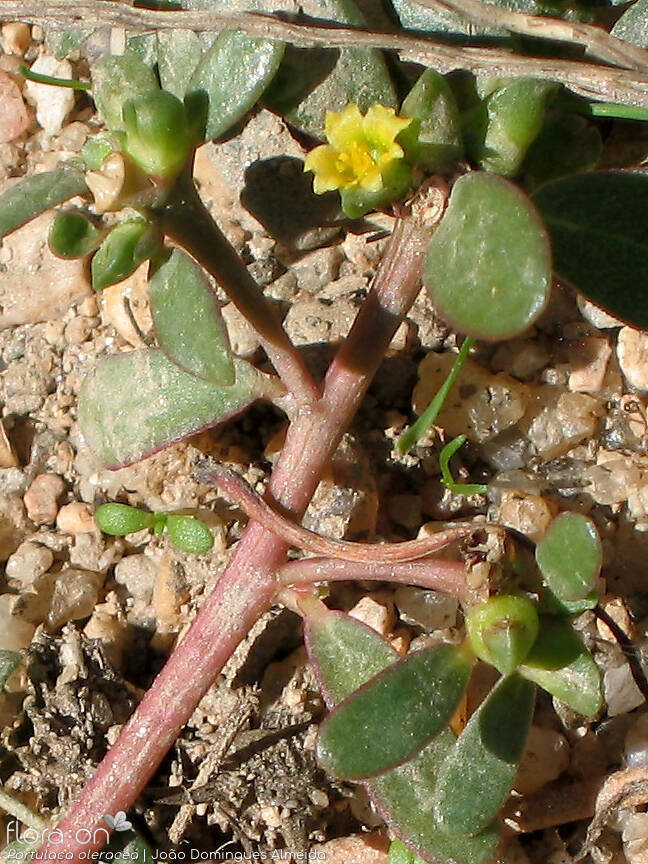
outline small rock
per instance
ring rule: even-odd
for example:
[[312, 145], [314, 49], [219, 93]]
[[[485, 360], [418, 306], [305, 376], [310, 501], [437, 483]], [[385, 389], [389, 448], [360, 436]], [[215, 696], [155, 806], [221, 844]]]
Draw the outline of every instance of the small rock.
[[143, 554], [134, 554], [122, 558], [115, 567], [115, 580], [120, 584], [125, 586], [131, 596], [141, 600], [148, 604], [151, 600], [156, 581], [157, 571], [156, 563], [148, 556]]
[[[26, 97], [36, 108], [36, 118], [39, 124], [48, 135], [54, 135], [61, 131], [64, 121], [75, 106], [75, 92], [70, 88], [42, 84], [27, 80], [25, 84], [25, 91]], [[51, 55], [43, 54], [31, 65], [31, 71], [40, 74], [63, 79], [69, 79], [73, 77], [71, 64], [66, 60], [58, 60]]]
[[97, 639], [101, 641], [110, 662], [117, 668], [121, 668], [127, 632], [126, 628], [117, 617], [105, 608], [109, 604], [101, 604], [96, 606], [84, 629], [85, 635], [90, 639]]
[[[48, 233], [55, 214], [50, 209], [2, 239], [1, 262], [4, 266], [0, 286], [0, 330], [9, 327], [52, 320], [63, 315], [71, 303], [89, 293], [91, 289], [88, 281], [85, 264], [82, 259], [71, 259], [67, 260], [56, 258], [49, 249], [47, 242]], [[9, 180], [0, 191], [4, 191], [15, 180]]]
[[[520, 420], [524, 413], [529, 397], [529, 388], [504, 373], [493, 374], [468, 358], [461, 370], [460, 379], [446, 401], [436, 423], [451, 437], [463, 434], [478, 442], [488, 441]], [[454, 363], [456, 355], [449, 352], [438, 354], [430, 352], [419, 366], [419, 380], [413, 393], [413, 409], [420, 415], [427, 407], [438, 391]]]
[[[104, 322], [112, 325], [122, 338], [133, 347], [142, 347], [144, 343], [141, 334], [137, 328], [146, 333], [152, 325], [147, 299], [149, 262], [143, 262], [133, 274], [120, 282], [105, 288], [101, 293], [101, 316]], [[130, 308], [132, 317], [128, 310], [127, 303]]]
[[648, 861], [648, 813], [644, 812], [629, 812], [625, 817], [623, 826], [622, 835], [625, 856], [627, 860], [627, 864], [646, 864]]
[[617, 356], [620, 368], [629, 384], [639, 390], [648, 390], [648, 333], [629, 327], [623, 327], [618, 334], [617, 351]]
[[29, 26], [25, 23], [13, 22], [2, 25], [1, 35], [2, 47], [5, 53], [23, 56], [31, 43], [31, 34]]
[[21, 590], [27, 590], [34, 587], [51, 566], [54, 560], [53, 553], [46, 547], [37, 543], [27, 541], [21, 544], [18, 548], [8, 559], [6, 565], [6, 574], [9, 586]]
[[65, 481], [59, 476], [55, 474], [42, 474], [35, 477], [26, 492], [23, 499], [29, 518], [37, 525], [54, 523], [59, 509], [58, 503], [66, 490]]
[[20, 651], [30, 643], [36, 627], [14, 613], [18, 599], [15, 595], [3, 594], [0, 598], [0, 650]]
[[169, 556], [165, 556], [157, 570], [152, 599], [153, 610], [158, 622], [158, 630], [163, 633], [179, 629], [180, 624], [180, 607], [188, 598], [187, 586], [182, 576]]
[[394, 599], [402, 619], [411, 624], [419, 625], [427, 630], [444, 629], [455, 626], [458, 612], [458, 600], [448, 595], [431, 590], [404, 586], [400, 586], [395, 590]]
[[498, 521], [507, 527], [512, 528], [527, 536], [536, 543], [543, 538], [551, 522], [557, 513], [557, 508], [540, 495], [530, 494], [520, 490], [514, 489], [503, 491], [500, 505]]
[[547, 365], [550, 359], [550, 352], [540, 339], [520, 339], [518, 340], [508, 340], [499, 346], [490, 363], [492, 369], [497, 372], [504, 371], [516, 378], [523, 381], [531, 379], [535, 374]]
[[91, 511], [87, 504], [75, 501], [62, 507], [59, 511], [56, 520], [57, 527], [65, 533], [74, 535], [95, 532], [97, 528]]
[[570, 759], [570, 750], [569, 745], [565, 737], [554, 730], [533, 725], [530, 730], [525, 749], [516, 776], [513, 787], [519, 794], [524, 795], [532, 794], [559, 776], [567, 769]]
[[579, 310], [585, 319], [597, 329], [610, 329], [623, 326], [623, 322], [615, 318], [588, 300], [583, 295], [577, 295], [577, 303]]
[[332, 840], [322, 844], [316, 844], [311, 847], [311, 856], [313, 860], [322, 860], [329, 864], [388, 864], [389, 858], [389, 838], [384, 831], [353, 835]]
[[628, 767], [634, 767], [648, 764], [648, 714], [645, 713], [638, 716], [633, 724], [627, 732], [624, 744], [624, 748], [625, 756]]
[[237, 356], [249, 359], [255, 354], [260, 345], [259, 337], [254, 329], [232, 302], [222, 307], [221, 311], [227, 328], [232, 350]]
[[123, 156], [119, 153], [112, 153], [104, 161], [99, 170], [86, 172], [86, 182], [94, 198], [94, 208], [96, 213], [102, 214], [114, 209], [119, 209], [119, 198], [126, 183], [126, 166]]
[[572, 370], [569, 375], [568, 386], [571, 391], [589, 393], [598, 392], [603, 386], [609, 360], [612, 352], [612, 348], [607, 339], [602, 337], [586, 337], [570, 343], [570, 359]]
[[630, 712], [644, 702], [644, 697], [634, 681], [630, 667], [628, 663], [623, 663], [621, 666], [607, 669], [604, 674], [603, 686], [608, 716], [614, 716]]
[[[635, 636], [633, 624], [628, 610], [622, 597], [609, 597], [609, 596], [600, 601], [604, 611], [612, 620], [629, 640], [633, 640]], [[616, 644], [617, 640], [613, 632], [603, 620], [597, 618], [596, 624], [599, 635], [604, 639]]]
[[387, 604], [379, 603], [367, 595], [361, 599], [349, 612], [350, 616], [364, 623], [384, 636], [391, 632], [395, 622], [395, 613], [393, 604], [389, 603]]
[[0, 494], [0, 561], [6, 561], [12, 553], [16, 551], [26, 534], [34, 529], [26, 516], [21, 495], [14, 493]]
[[80, 344], [87, 340], [92, 331], [93, 322], [88, 318], [77, 314], [65, 327], [64, 334], [65, 339], [68, 344]]
[[565, 455], [570, 449], [580, 442], [593, 436], [597, 428], [603, 409], [599, 401], [584, 393], [559, 392], [556, 387], [549, 385], [537, 389], [534, 401], [524, 419], [527, 436], [543, 460], [550, 460]]
[[2, 107], [0, 114], [0, 144], [8, 143], [19, 137], [30, 126], [30, 114], [23, 101], [20, 89], [12, 77], [5, 72], [0, 71], [0, 103]]
[[103, 583], [103, 576], [98, 573], [71, 568], [60, 572], [58, 576], [54, 589], [47, 621], [50, 627], [56, 629], [69, 622], [89, 617], [92, 613], [98, 601], [100, 589]]
[[0, 469], [4, 469], [8, 468], [17, 467], [19, 463], [6, 433], [2, 420], [0, 420]]
[[587, 484], [587, 492], [597, 503], [610, 506], [626, 501], [641, 482], [641, 471], [625, 454], [599, 450], [597, 457], [598, 464], [587, 466], [583, 472], [583, 479]]

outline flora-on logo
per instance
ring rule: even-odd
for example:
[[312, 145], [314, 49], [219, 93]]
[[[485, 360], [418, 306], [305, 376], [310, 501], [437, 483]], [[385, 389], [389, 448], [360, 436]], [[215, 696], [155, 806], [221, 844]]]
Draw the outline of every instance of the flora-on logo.
[[125, 811], [118, 811], [114, 817], [109, 814], [104, 815], [104, 820], [110, 829], [120, 832], [129, 830], [132, 828], [132, 824], [127, 820]]

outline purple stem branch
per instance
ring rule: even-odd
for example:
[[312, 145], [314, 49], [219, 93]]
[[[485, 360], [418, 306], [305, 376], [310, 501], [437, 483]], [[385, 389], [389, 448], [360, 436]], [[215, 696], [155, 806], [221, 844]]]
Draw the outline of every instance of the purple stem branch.
[[215, 484], [252, 519], [260, 524], [268, 531], [283, 539], [287, 545], [317, 554], [350, 562], [364, 562], [384, 564], [412, 561], [426, 556], [474, 532], [475, 526], [470, 523], [456, 523], [453, 527], [416, 540], [384, 544], [352, 542], [327, 538], [303, 527], [279, 513], [259, 496], [254, 491], [244, 479], [234, 472], [226, 469], [217, 469], [205, 472], [204, 479]]
[[188, 252], [210, 273], [255, 330], [266, 353], [287, 389], [301, 407], [308, 407], [321, 396], [321, 389], [314, 381], [303, 359], [286, 332], [275, 308], [266, 297], [229, 241], [215, 223], [201, 199], [189, 174], [185, 172], [177, 181], [164, 208], [156, 214], [160, 229]]
[[[61, 843], [46, 843], [40, 853], [81, 861], [103, 844], [87, 838], [98, 826], [104, 827], [104, 815], [129, 810], [156, 770], [175, 739], [239, 643], [262, 614], [270, 608], [277, 594], [276, 571], [285, 563], [287, 543], [251, 521], [219, 583], [205, 601], [193, 625], [167, 661], [113, 746], [59, 826], [65, 840]], [[413, 209], [412, 216], [398, 220], [387, 251], [346, 342], [329, 369], [324, 394], [311, 411], [301, 411], [289, 426], [286, 441], [269, 484], [265, 497], [295, 519], [301, 518], [330, 460], [356, 412], [396, 330], [420, 290], [420, 275], [427, 239], [440, 218], [447, 190], [428, 186], [422, 205]]]
[[446, 593], [462, 600], [470, 594], [465, 581], [466, 573], [464, 564], [460, 561], [436, 560], [412, 561], [389, 564], [370, 562], [354, 562], [323, 557], [314, 557], [291, 561], [280, 568], [276, 575], [279, 584], [285, 586], [295, 586], [334, 581], [382, 581], [413, 585]]

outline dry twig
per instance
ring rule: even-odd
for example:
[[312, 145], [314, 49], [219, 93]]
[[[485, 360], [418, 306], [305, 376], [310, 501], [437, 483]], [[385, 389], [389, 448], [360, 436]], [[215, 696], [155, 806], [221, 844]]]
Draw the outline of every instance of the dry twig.
[[331, 47], [369, 47], [395, 50], [403, 60], [433, 67], [444, 74], [458, 68], [493, 77], [512, 77], [525, 76], [561, 82], [577, 93], [588, 98], [648, 108], [648, 72], [575, 61], [527, 57], [496, 49], [464, 47], [444, 44], [401, 33], [394, 34], [332, 26], [315, 26], [309, 23], [289, 21], [273, 16], [245, 12], [181, 11], [161, 11], [137, 8], [112, 0], [0, 0], [0, 21], [24, 21], [46, 25], [95, 27], [109, 25], [140, 32], [179, 28], [200, 31], [218, 31], [226, 27], [235, 27], [253, 36], [280, 39], [302, 47], [326, 46]]
[[618, 38], [595, 26], [579, 22], [573, 22], [555, 18], [535, 15], [510, 10], [477, 0], [414, 0], [417, 4], [430, 9], [454, 12], [476, 23], [489, 28], [496, 28], [523, 35], [584, 46], [589, 54], [593, 57], [619, 67], [644, 71], [648, 71], [648, 51]]

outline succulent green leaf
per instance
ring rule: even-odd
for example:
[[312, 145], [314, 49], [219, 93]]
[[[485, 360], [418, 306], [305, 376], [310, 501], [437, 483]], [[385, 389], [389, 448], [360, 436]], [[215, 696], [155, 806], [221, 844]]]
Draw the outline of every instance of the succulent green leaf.
[[575, 711], [585, 716], [594, 716], [602, 707], [601, 678], [597, 665], [568, 621], [557, 617], [542, 618], [540, 634], [534, 646], [524, 662], [519, 668], [519, 673], [529, 680], [534, 682]]
[[[471, 661], [467, 653], [456, 646], [441, 645], [409, 655], [378, 675], [342, 702], [325, 720], [320, 728], [317, 750], [318, 761], [331, 774], [350, 780], [366, 778], [394, 767], [421, 749], [450, 719], [460, 700], [470, 675]], [[396, 734], [375, 735], [377, 727], [384, 730], [393, 729]]]
[[366, 786], [373, 803], [393, 834], [405, 841], [412, 850], [426, 861], [435, 862], [454, 862], [458, 864], [492, 864], [499, 841], [499, 831], [496, 823], [488, 827], [478, 835], [473, 837], [462, 834], [451, 834], [441, 828], [435, 818], [433, 810], [435, 785], [440, 767], [451, 752], [455, 742], [454, 734], [447, 728], [441, 731], [418, 755], [401, 766], [366, 782]]
[[629, 6], [613, 27], [611, 32], [616, 37], [644, 48], [648, 48], [648, 0], [636, 0], [638, 1]]
[[229, 130], [257, 102], [278, 69], [284, 50], [284, 43], [274, 40], [252, 38], [238, 31], [229, 30], [222, 32], [209, 51], [205, 54], [192, 75], [187, 92], [203, 91], [207, 94], [209, 103], [205, 134], [207, 140], [218, 138]]
[[558, 84], [527, 78], [521, 78], [512, 81], [494, 91], [486, 98], [483, 111], [478, 110], [471, 113], [471, 120], [464, 128], [471, 156], [483, 169], [505, 176], [512, 176], [518, 172], [529, 147], [541, 130], [546, 111], [548, 98], [556, 92]]
[[539, 614], [557, 615], [569, 617], [577, 615], [583, 612], [594, 608], [597, 604], [600, 598], [600, 592], [596, 590], [591, 591], [582, 600], [571, 601], [561, 600], [546, 587], [539, 592], [539, 599], [538, 610]]
[[135, 462], [168, 445], [222, 422], [242, 410], [257, 399], [279, 395], [281, 388], [276, 378], [260, 373], [245, 361], [235, 360], [235, 380], [233, 385], [217, 387], [183, 371], [159, 350], [138, 350], [112, 356], [97, 364], [84, 380], [79, 397], [79, 421], [82, 433], [90, 448], [103, 465], [114, 468]]
[[126, 102], [137, 97], [159, 90], [158, 80], [153, 70], [133, 54], [129, 52], [119, 56], [107, 56], [92, 66], [92, 92], [94, 101], [108, 128], [112, 130], [124, 130], [122, 110]]
[[158, 65], [161, 87], [178, 98], [182, 100], [187, 91], [192, 76], [202, 56], [202, 49], [199, 37], [193, 31], [187, 30], [176, 29], [157, 32], [158, 54]]
[[126, 278], [133, 273], [147, 256], [141, 254], [143, 248], [146, 244], [142, 243], [149, 229], [148, 223], [142, 220], [122, 222], [114, 228], [103, 241], [92, 260], [91, 267], [92, 286], [95, 291], [99, 291]]
[[530, 177], [535, 185], [572, 174], [587, 172], [595, 168], [601, 156], [603, 146], [601, 136], [597, 127], [586, 118], [578, 115], [549, 111], [542, 129], [528, 149], [522, 168], [525, 174]]
[[202, 269], [183, 250], [175, 249], [168, 260], [156, 271], [149, 283], [149, 295], [153, 319], [160, 346], [170, 359], [185, 370], [215, 384], [228, 385], [234, 382], [234, 368], [226, 329], [214, 294]]
[[81, 156], [90, 170], [99, 170], [102, 166], [106, 158], [118, 148], [116, 139], [123, 133], [114, 133], [102, 132], [87, 139], [81, 150]]
[[[491, 861], [499, 841], [499, 834], [495, 827], [488, 829], [477, 838], [453, 837], [437, 827], [431, 811], [438, 767], [454, 744], [454, 734], [446, 727], [419, 754], [404, 764], [365, 783], [370, 796], [394, 835], [401, 838], [428, 860], [454, 861], [458, 864], [486, 864]], [[302, 609], [305, 619], [305, 639], [308, 652], [328, 707], [333, 707], [396, 661], [398, 656], [390, 644], [375, 631], [350, 616], [329, 610], [316, 598], [305, 598]], [[382, 726], [377, 734], [384, 734]]]
[[321, 688], [329, 707], [337, 704], [380, 672], [398, 660], [398, 655], [391, 645], [374, 630], [348, 615], [330, 610], [320, 601], [313, 598], [305, 598], [302, 606], [305, 628], [305, 644]]
[[602, 567], [602, 544], [597, 530], [592, 520], [578, 513], [564, 512], [553, 520], [545, 536], [536, 546], [536, 559], [544, 580], [550, 589], [560, 600], [572, 601], [583, 600], [593, 589]]
[[10, 186], [0, 197], [0, 239], [48, 209], [77, 195], [85, 195], [88, 191], [83, 173], [71, 167], [64, 167], [51, 171], [31, 175]]
[[390, 844], [389, 855], [389, 860], [388, 864], [424, 864], [423, 860], [417, 856], [403, 843], [397, 839]]
[[[286, 118], [292, 125], [317, 138], [323, 139], [326, 110], [339, 112], [349, 103], [356, 103], [364, 114], [372, 104], [378, 103], [390, 107], [397, 107], [397, 94], [382, 52], [372, 48], [302, 49], [289, 45], [276, 75], [264, 96], [264, 104]], [[304, 13], [315, 18], [360, 27], [367, 25], [353, 0], [304, 0], [300, 5]]]
[[523, 332], [535, 321], [546, 305], [551, 285], [551, 263], [548, 239], [542, 224], [530, 202], [520, 190], [504, 179], [491, 174], [477, 172], [462, 176], [454, 185], [443, 220], [429, 241], [424, 273], [424, 282], [440, 315], [459, 331], [478, 338], [496, 340], [512, 337]]
[[492, 823], [508, 796], [526, 743], [531, 723], [535, 697], [535, 685], [515, 673], [499, 682], [472, 716], [441, 767], [437, 781], [435, 811], [440, 826], [452, 834], [477, 835]]
[[153, 527], [156, 515], [125, 504], [111, 502], [102, 505], [95, 510], [94, 519], [95, 523], [103, 533], [114, 536], [123, 536]]
[[644, 288], [648, 281], [648, 236], [645, 227], [648, 222], [648, 175], [644, 172], [613, 171], [589, 173], [561, 179], [545, 184], [536, 191], [533, 198], [547, 227], [551, 239], [555, 270], [561, 278], [571, 283], [591, 301], [617, 317], [641, 328], [648, 329], [648, 295]]
[[198, 555], [206, 554], [214, 545], [213, 534], [205, 523], [195, 517], [183, 515], [167, 515], [166, 525], [169, 538], [174, 545], [186, 552]]
[[126, 136], [126, 151], [141, 170], [146, 174], [167, 179], [177, 176], [185, 164], [195, 142], [193, 130], [190, 125], [184, 103], [168, 91], [157, 90], [127, 101], [123, 104], [123, 119]]
[[62, 30], [55, 26], [45, 27], [45, 45], [47, 53], [52, 54], [59, 60], [65, 59], [75, 52], [80, 50], [84, 42], [93, 32], [93, 28], [70, 27]]
[[514, 671], [527, 656], [539, 633], [539, 620], [534, 603], [525, 597], [513, 595], [498, 595], [471, 609], [466, 618], [466, 625], [472, 648], [480, 659], [496, 667], [505, 676]]
[[400, 115], [413, 118], [414, 122], [400, 134], [399, 140], [405, 150], [408, 161], [418, 164], [430, 171], [440, 171], [446, 169], [463, 156], [463, 148], [458, 107], [454, 95], [444, 77], [433, 69], [426, 69], [414, 85], [401, 106]]
[[0, 691], [3, 690], [8, 680], [19, 664], [21, 658], [19, 653], [4, 649], [0, 651]]
[[50, 229], [48, 241], [51, 251], [59, 257], [68, 259], [81, 258], [93, 252], [101, 243], [105, 233], [96, 227], [88, 217], [79, 211], [68, 211], [58, 213]]

